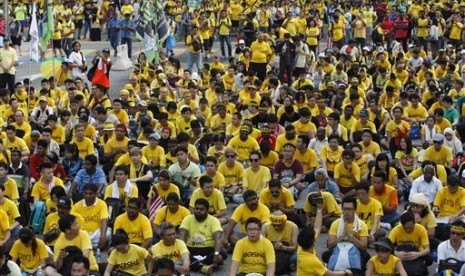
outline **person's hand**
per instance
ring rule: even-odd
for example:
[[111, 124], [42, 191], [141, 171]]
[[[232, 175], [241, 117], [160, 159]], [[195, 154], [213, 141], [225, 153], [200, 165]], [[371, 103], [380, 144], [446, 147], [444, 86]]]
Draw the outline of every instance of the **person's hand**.
[[346, 274], [347, 275], [353, 275], [351, 270], [349, 269], [348, 269], [344, 271]]
[[344, 237], [348, 235], [348, 224], [346, 223], [344, 223], [344, 226], [342, 236]]
[[60, 251], [58, 257], [58, 258], [63, 259], [69, 255], [69, 252], [64, 251]]
[[407, 257], [407, 252], [397, 251], [399, 252], [394, 252], [396, 253], [395, 255], [400, 259], [403, 261], [404, 260], [408, 260]]
[[106, 239], [105, 234], [107, 233], [101, 233], [100, 239], [99, 239], [98, 243], [98, 247], [102, 250], [104, 249], [106, 241]]
[[223, 246], [224, 248], [228, 248], [229, 246], [229, 242], [227, 238], [225, 237], [223, 241]]

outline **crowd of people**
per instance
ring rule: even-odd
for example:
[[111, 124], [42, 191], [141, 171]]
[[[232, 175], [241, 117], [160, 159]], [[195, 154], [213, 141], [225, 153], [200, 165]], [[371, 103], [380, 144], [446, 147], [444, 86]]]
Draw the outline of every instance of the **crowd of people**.
[[[128, 1], [118, 4], [105, 0], [101, 3], [53, 2], [56, 19], [52, 54], [66, 56], [67, 76], [43, 78], [37, 88], [27, 79], [17, 83], [15, 77], [22, 37], [26, 33], [29, 3], [14, 2], [10, 10], [9, 33], [1, 32], [3, 45], [0, 51], [0, 170], [0, 274], [10, 275], [105, 275], [186, 275], [193, 271], [210, 275], [231, 258], [229, 276], [256, 273], [269, 276], [295, 273], [302, 275], [428, 275], [428, 269], [435, 261], [438, 272], [465, 274], [465, 171], [463, 155], [465, 136], [465, 91], [464, 4], [454, 1], [374, 2], [276, 1], [204, 1], [200, 3], [168, 1], [165, 7], [170, 34], [187, 47], [187, 64], [183, 68], [177, 51], [163, 48], [158, 65], [143, 53], [138, 54], [126, 85], [117, 88], [119, 96], [110, 98], [111, 49], [102, 49], [88, 65], [81, 51], [81, 41], [92, 24], [106, 30], [114, 54], [119, 43], [127, 44], [131, 58], [137, 6]], [[316, 245], [323, 232], [327, 236], [325, 252], [317, 252]], [[39, 13], [44, 12], [44, 3], [39, 3]], [[86, 72], [96, 70], [90, 79]], [[213, 48], [219, 42], [219, 54]], [[303, 198], [303, 207], [295, 206]]]

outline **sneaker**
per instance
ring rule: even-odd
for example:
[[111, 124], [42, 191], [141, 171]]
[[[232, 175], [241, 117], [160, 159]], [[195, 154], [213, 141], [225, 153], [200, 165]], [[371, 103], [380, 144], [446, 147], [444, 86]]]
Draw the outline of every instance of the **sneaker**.
[[211, 275], [213, 271], [214, 265], [203, 265], [201, 269], [201, 272], [206, 275]]
[[388, 223], [382, 223], [384, 222], [380, 223], [380, 227], [387, 230], [391, 230], [391, 225]]

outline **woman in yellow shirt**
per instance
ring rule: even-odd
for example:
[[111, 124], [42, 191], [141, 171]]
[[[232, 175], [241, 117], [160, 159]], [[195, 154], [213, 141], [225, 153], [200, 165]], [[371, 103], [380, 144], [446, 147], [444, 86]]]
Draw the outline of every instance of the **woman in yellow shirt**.
[[20, 267], [23, 274], [31, 274], [36, 273], [40, 266], [45, 269], [46, 261], [49, 257], [46, 247], [45, 243], [41, 240], [36, 238], [33, 231], [29, 228], [25, 227], [20, 230], [18, 236], [18, 240], [15, 241], [9, 253], [12, 258], [12, 261], [16, 262], [20, 261]]
[[407, 276], [407, 274], [399, 258], [398, 258], [392, 254], [393, 250], [393, 246], [389, 238], [383, 237], [374, 243], [375, 247], [375, 251], [376, 255], [374, 256], [368, 261], [366, 274], [367, 276], [384, 275], [394, 275]]
[[309, 47], [310, 51], [312, 51], [316, 56], [317, 52], [317, 48], [319, 44], [318, 42], [320, 34], [320, 28], [317, 26], [315, 21], [313, 20], [309, 20], [309, 25], [306, 29], [306, 34], [307, 38], [306, 41]]
[[449, 23], [448, 26], [450, 29], [449, 39], [454, 46], [454, 47], [458, 47], [461, 43], [461, 37], [462, 29], [464, 28], [462, 23], [459, 21], [461, 20], [459, 16], [460, 15], [453, 15], [452, 18], [452, 22]]

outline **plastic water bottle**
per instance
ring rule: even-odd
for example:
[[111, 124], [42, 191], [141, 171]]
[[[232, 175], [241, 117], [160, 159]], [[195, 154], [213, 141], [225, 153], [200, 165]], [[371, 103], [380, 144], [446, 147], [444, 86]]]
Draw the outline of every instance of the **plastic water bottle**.
[[44, 276], [42, 269], [42, 267], [40, 266], [37, 271], [36, 274], [38, 276]]
[[100, 263], [101, 261], [101, 253], [99, 247], [96, 252], [96, 259], [97, 263]]

